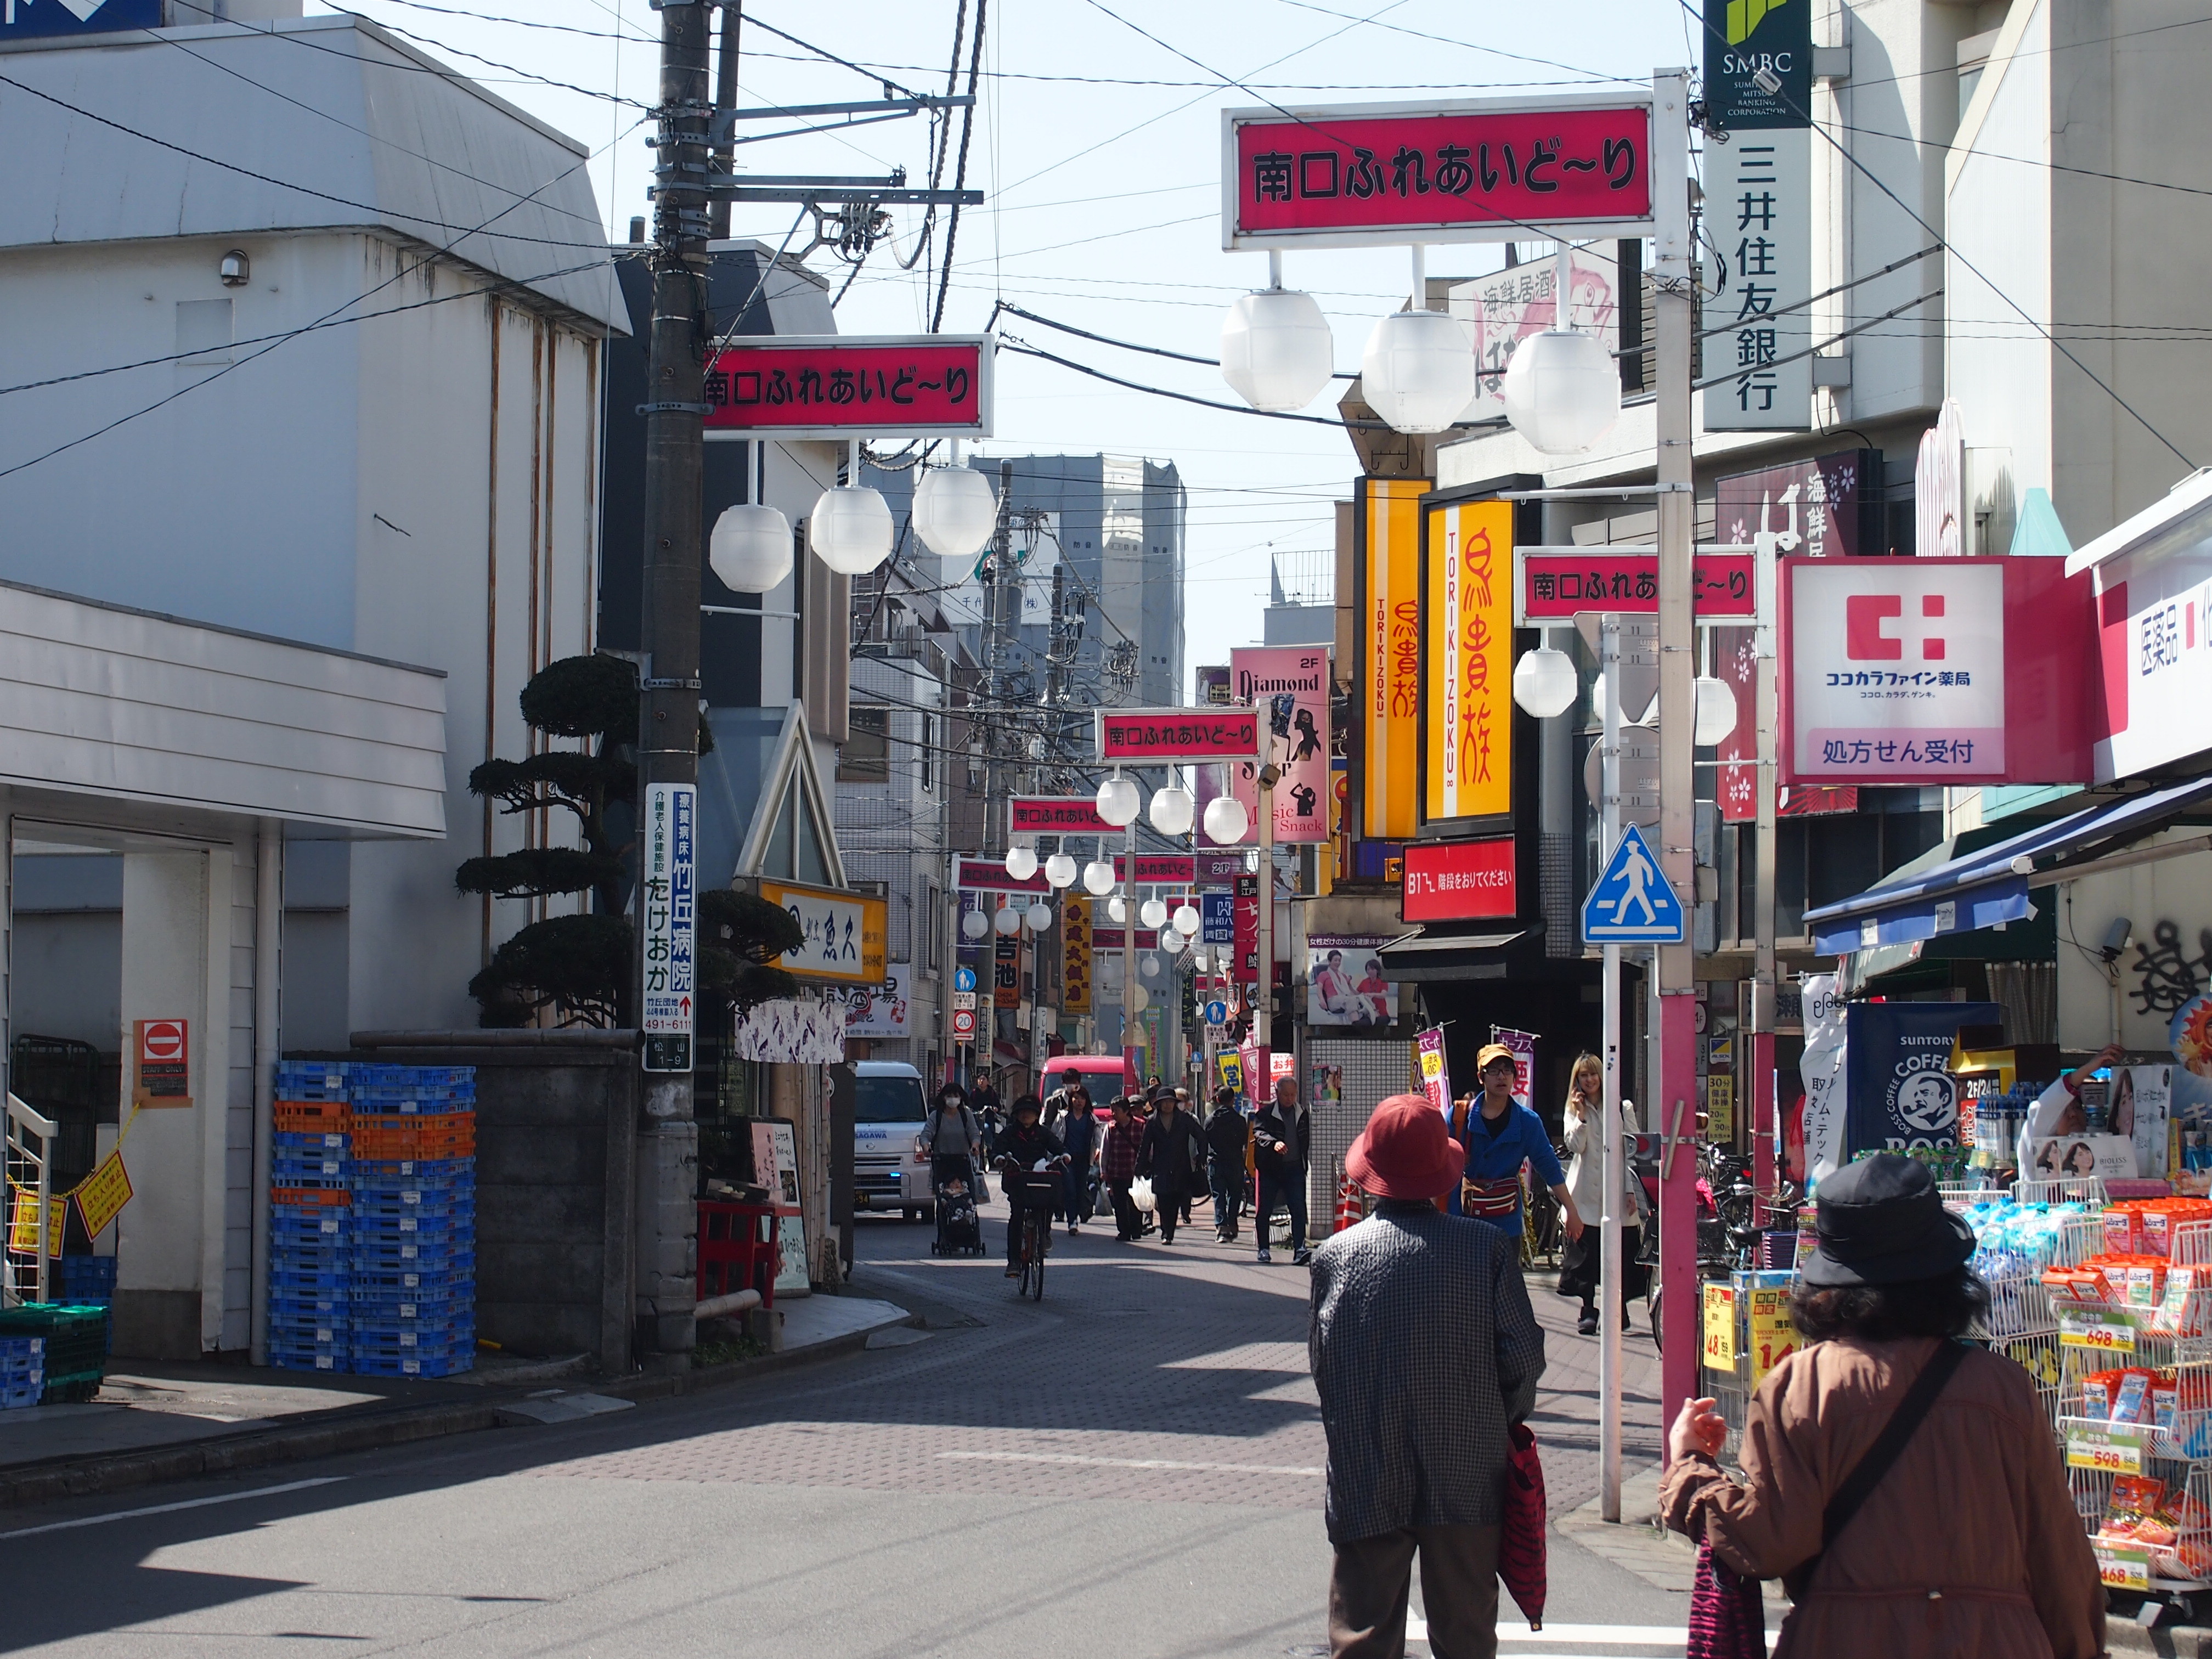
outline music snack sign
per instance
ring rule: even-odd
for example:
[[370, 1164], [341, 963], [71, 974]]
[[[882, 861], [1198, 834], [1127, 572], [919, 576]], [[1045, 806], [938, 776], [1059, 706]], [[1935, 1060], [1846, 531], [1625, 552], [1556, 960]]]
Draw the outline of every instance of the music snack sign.
[[764, 435], [789, 440], [839, 440], [867, 436], [915, 438], [989, 436], [992, 419], [993, 342], [989, 335], [886, 337], [833, 336], [772, 337], [744, 341], [715, 354], [705, 375], [705, 437], [732, 441]]
[[1572, 227], [1578, 240], [1648, 234], [1651, 221], [1650, 100], [1606, 95], [1230, 110], [1223, 111], [1223, 246], [1229, 250], [1278, 246], [1329, 246], [1504, 240], [1543, 234], [1535, 227]]

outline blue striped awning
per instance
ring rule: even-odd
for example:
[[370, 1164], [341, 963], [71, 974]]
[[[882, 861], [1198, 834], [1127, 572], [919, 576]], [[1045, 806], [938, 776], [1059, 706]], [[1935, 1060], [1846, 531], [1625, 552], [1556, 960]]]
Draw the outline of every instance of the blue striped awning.
[[1820, 954], [1839, 954], [1880, 945], [1899, 945], [2027, 919], [2033, 913], [2028, 894], [2032, 875], [2040, 886], [2072, 863], [2086, 862], [2158, 832], [2185, 815], [2200, 816], [2212, 801], [2212, 777], [2201, 777], [2146, 793], [2109, 799], [1967, 854], [1915, 871], [1901, 872], [1852, 898], [1807, 911], [1805, 921]]

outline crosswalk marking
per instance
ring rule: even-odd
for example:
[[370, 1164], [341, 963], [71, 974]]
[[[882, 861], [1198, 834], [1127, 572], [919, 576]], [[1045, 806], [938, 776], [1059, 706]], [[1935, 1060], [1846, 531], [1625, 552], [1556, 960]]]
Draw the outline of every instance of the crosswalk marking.
[[1320, 1477], [1325, 1471], [1319, 1466], [1273, 1466], [1219, 1462], [1124, 1458], [1067, 1454], [1024, 1453], [1009, 1451], [956, 1450], [937, 1453], [939, 1460], [1041, 1463], [1151, 1470], [1196, 1471], [1308, 1477]]
[[[1613, 1650], [1661, 1650], [1679, 1655], [1686, 1644], [1687, 1629], [1680, 1626], [1611, 1625], [1572, 1623], [1547, 1624], [1540, 1631], [1530, 1631], [1518, 1616], [1502, 1607], [1498, 1629], [1498, 1652], [1502, 1659], [1520, 1654], [1537, 1659], [1585, 1659], [1585, 1656], [1558, 1651], [1563, 1645]], [[1407, 1640], [1426, 1642], [1426, 1623], [1419, 1615], [1408, 1613]], [[1768, 1644], [1771, 1648], [1779, 1632], [1768, 1632]]]

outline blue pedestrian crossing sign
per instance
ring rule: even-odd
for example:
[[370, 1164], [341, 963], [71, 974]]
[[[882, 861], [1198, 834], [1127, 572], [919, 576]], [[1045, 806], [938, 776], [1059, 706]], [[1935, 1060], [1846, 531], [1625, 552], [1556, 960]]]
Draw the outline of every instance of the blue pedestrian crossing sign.
[[976, 971], [973, 967], [961, 966], [956, 969], [954, 989], [959, 992], [973, 992], [976, 989], [977, 979]]
[[1637, 826], [1632, 823], [1626, 830], [1604, 871], [1584, 901], [1581, 915], [1582, 936], [1587, 943], [1680, 944], [1686, 938], [1686, 916], [1683, 907]]

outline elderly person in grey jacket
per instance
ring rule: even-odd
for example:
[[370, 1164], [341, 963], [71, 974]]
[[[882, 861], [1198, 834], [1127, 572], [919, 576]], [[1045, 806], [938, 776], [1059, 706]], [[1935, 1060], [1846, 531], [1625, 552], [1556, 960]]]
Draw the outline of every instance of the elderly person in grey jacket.
[[1413, 1559], [1419, 1552], [1430, 1648], [1437, 1659], [1488, 1659], [1496, 1653], [1497, 1569], [1510, 1425], [1528, 1415], [1544, 1364], [1543, 1345], [1509, 1240], [1486, 1224], [1438, 1212], [1432, 1200], [1455, 1189], [1466, 1160], [1436, 1109], [1419, 1096], [1401, 1095], [1382, 1101], [1346, 1158], [1351, 1177], [1382, 1200], [1373, 1216], [1330, 1239], [1314, 1254], [1310, 1352], [1328, 1440], [1326, 1527], [1335, 1553], [1329, 1593], [1329, 1638], [1335, 1659], [1397, 1659], [1403, 1654]]

